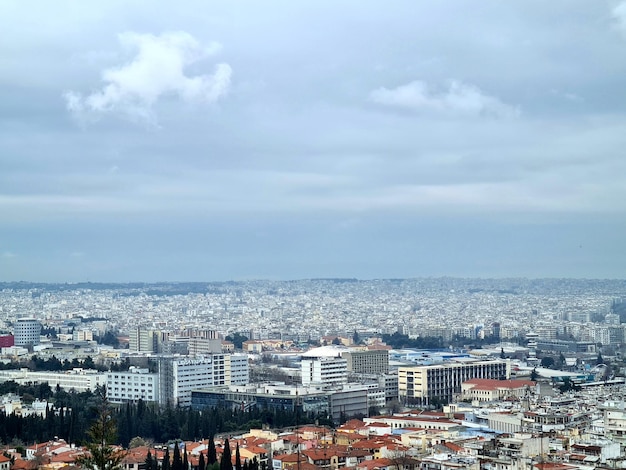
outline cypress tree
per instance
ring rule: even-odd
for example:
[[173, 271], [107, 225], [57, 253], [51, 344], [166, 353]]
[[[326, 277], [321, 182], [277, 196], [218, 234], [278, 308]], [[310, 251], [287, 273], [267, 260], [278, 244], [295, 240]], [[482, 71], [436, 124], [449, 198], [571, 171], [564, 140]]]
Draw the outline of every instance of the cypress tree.
[[153, 460], [152, 455], [150, 450], [149, 449], [145, 460], [145, 464], [146, 470], [153, 470]]
[[169, 447], [167, 447], [165, 451], [165, 452], [161, 468], [161, 470], [171, 470], [170, 460]]
[[209, 441], [207, 453], [207, 460], [209, 465], [215, 464], [217, 461], [217, 456], [215, 444], [213, 435], [211, 435], [209, 439]]
[[231, 455], [229, 439], [225, 439], [225, 443], [220, 463], [220, 470], [233, 470]]
[[188, 457], [186, 449], [186, 444], [183, 450], [183, 465], [182, 465], [184, 470], [189, 470], [189, 464]]
[[242, 467], [240, 454], [239, 443], [237, 443], [236, 448], [235, 465], [235, 469], [238, 470], [242, 470]]
[[198, 470], [206, 470], [206, 467], [204, 455], [201, 451], [200, 453], [199, 460]]
[[183, 463], [181, 458], [180, 449], [178, 441], [177, 440], [174, 444], [173, 459], [172, 463], [171, 470], [183, 470]]

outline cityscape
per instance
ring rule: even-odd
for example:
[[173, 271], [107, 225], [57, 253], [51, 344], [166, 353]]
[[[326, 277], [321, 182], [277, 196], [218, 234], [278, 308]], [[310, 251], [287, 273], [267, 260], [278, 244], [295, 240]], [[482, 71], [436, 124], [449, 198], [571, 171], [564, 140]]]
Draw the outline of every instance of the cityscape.
[[1, 0], [0, 15], [0, 470], [626, 470], [626, 53], [626, 0], [392, 0], [266, 0], [89, 0]]
[[[23, 435], [9, 435], [10, 422], [5, 422], [6, 461], [45, 468], [77, 464], [87, 453], [81, 431], [88, 424], [78, 399], [106, 390], [106, 401], [120, 429], [115, 443], [129, 449], [119, 465], [146, 465], [147, 451], [160, 467], [170, 458], [168, 444], [182, 442], [190, 469], [206, 465], [205, 454], [215, 447], [218, 463], [228, 446], [235, 466], [235, 446], [246, 464], [276, 469], [315, 468], [335, 469], [524, 468], [560, 465], [564, 468], [620, 468], [626, 439], [626, 414], [623, 403], [626, 381], [624, 280], [426, 278], [365, 280], [336, 278], [286, 281], [132, 284], [80, 284], [3, 283], [0, 295], [1, 385], [3, 416], [54, 422], [56, 433], [44, 445], [27, 442], [35, 423], [25, 424]], [[198, 420], [194, 431], [183, 428], [170, 434], [138, 435], [144, 424], [124, 424], [124, 413], [136, 414], [138, 405], [166, 417], [173, 406], [185, 421]], [[206, 409], [237, 414], [226, 424], [203, 419]], [[68, 426], [74, 413], [83, 425]]]

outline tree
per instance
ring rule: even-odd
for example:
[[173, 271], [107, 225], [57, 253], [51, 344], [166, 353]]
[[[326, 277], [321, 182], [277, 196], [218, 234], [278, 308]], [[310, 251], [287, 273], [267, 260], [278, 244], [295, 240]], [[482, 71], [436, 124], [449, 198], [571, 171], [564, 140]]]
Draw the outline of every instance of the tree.
[[145, 446], [148, 444], [145, 439], [139, 436], [136, 436], [130, 440], [129, 445], [128, 447], [132, 449], [135, 448]]
[[205, 461], [204, 454], [203, 452], [200, 452], [198, 470], [206, 470], [206, 465]]
[[501, 348], [500, 357], [501, 359], [505, 359], [506, 358], [505, 353], [503, 348]]
[[146, 470], [153, 470], [154, 468], [153, 458], [150, 450], [149, 449], [145, 460], [145, 464]]
[[85, 446], [88, 451], [88, 455], [82, 456], [77, 459], [78, 463], [84, 468], [92, 470], [121, 470], [122, 466], [121, 463], [126, 453], [112, 446], [116, 436], [116, 425], [112, 417], [106, 396], [106, 388], [100, 388], [96, 391], [100, 396], [100, 402], [95, 420], [87, 433], [89, 440]]
[[546, 356], [542, 358], [541, 362], [541, 366], [545, 368], [551, 368], [553, 367], [555, 363], [554, 358], [553, 358], [550, 356]]
[[171, 468], [170, 460], [169, 447], [166, 447], [161, 467], [161, 470], [170, 470]]
[[533, 369], [530, 376], [530, 380], [534, 382], [536, 382], [538, 377], [538, 374], [536, 368], [533, 368]]
[[179, 442], [177, 440], [174, 444], [173, 456], [172, 467], [171, 465], [171, 470], [183, 470], [183, 462], [181, 458]]
[[184, 470], [189, 470], [189, 464], [188, 457], [186, 449], [186, 444], [183, 450], [183, 465], [182, 465]]
[[231, 454], [230, 447], [229, 439], [225, 439], [224, 449], [222, 455], [220, 462], [220, 470], [233, 470]]
[[599, 351], [596, 361], [596, 365], [603, 364], [604, 364], [604, 360], [600, 352]]
[[215, 464], [217, 461], [217, 456], [215, 444], [213, 435], [211, 435], [209, 439], [208, 447], [207, 452], [207, 463], [210, 465]]
[[353, 343], [355, 344], [359, 344], [360, 342], [360, 337], [356, 329], [355, 330], [353, 336]]
[[235, 469], [238, 470], [242, 470], [241, 458], [240, 453], [239, 445], [237, 442], [236, 448], [235, 465]]

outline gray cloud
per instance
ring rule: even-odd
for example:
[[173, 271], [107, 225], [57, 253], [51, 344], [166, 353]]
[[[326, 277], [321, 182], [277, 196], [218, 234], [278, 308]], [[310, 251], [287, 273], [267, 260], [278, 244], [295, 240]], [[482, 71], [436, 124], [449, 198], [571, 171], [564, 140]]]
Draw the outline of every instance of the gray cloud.
[[[165, 2], [92, 1], [89, 5], [61, 0], [39, 5], [35, 16], [28, 1], [0, 3], [0, 103], [0, 211], [3, 222], [0, 251], [20, 254], [12, 258], [2, 257], [0, 277], [57, 279], [236, 278], [254, 273], [277, 277], [456, 274], [587, 275], [615, 275], [626, 260], [619, 238], [626, 215], [626, 162], [622, 156], [626, 143], [626, 36], [619, 33], [624, 3], [571, 0], [508, 2], [485, 0], [478, 9], [473, 1], [418, 2], [401, 0], [383, 8], [378, 1], [259, 3], [191, 0], [182, 7]], [[581, 238], [589, 249], [572, 257], [566, 247], [579, 247]]]

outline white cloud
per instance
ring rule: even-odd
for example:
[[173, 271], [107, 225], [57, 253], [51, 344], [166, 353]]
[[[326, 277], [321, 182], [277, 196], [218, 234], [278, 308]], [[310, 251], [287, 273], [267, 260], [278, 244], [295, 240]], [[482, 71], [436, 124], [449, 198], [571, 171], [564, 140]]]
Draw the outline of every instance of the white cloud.
[[127, 32], [117, 36], [124, 49], [135, 54], [131, 61], [120, 66], [106, 69], [101, 73], [104, 84], [101, 89], [85, 96], [72, 90], [64, 93], [67, 109], [74, 114], [118, 112], [139, 120], [153, 120], [152, 106], [163, 96], [175, 96], [187, 102], [213, 103], [229, 91], [232, 69], [226, 62], [217, 64], [212, 74], [189, 76], [185, 74], [185, 68], [203, 60], [219, 51], [220, 47], [219, 43], [212, 43], [205, 47], [186, 32], [169, 32], [159, 36]]
[[615, 22], [621, 31], [626, 34], [626, 1], [622, 1], [615, 6], [612, 11], [612, 16]]
[[9, 251], [5, 251], [2, 253], [2, 257], [5, 258], [13, 258], [17, 257], [17, 254], [13, 252]]
[[515, 117], [519, 115], [519, 109], [509, 105], [492, 96], [483, 93], [478, 87], [455, 80], [449, 80], [447, 90], [439, 93], [432, 91], [425, 82], [418, 80], [391, 89], [382, 87], [370, 93], [370, 100], [379, 104], [418, 111], [422, 110], [455, 115], [470, 116], [480, 115], [498, 117]]

